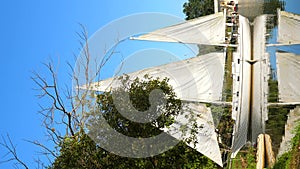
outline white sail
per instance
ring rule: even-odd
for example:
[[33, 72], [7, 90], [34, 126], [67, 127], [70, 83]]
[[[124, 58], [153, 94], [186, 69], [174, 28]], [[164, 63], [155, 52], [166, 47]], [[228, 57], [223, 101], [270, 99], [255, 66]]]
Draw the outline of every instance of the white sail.
[[295, 14], [283, 11], [278, 10], [278, 33], [277, 42], [289, 45], [287, 44], [300, 44], [300, 32], [299, 34], [300, 26], [300, 16]]
[[279, 97], [279, 101], [282, 102], [288, 102], [286, 103], [293, 102], [299, 102], [300, 100], [300, 55], [292, 54], [294, 53], [288, 53], [278, 52], [276, 53], [277, 59], [277, 73], [278, 79]]
[[[218, 143], [211, 111], [204, 104], [196, 103], [200, 101], [207, 102], [221, 101], [224, 75], [225, 54], [216, 52], [203, 55], [181, 61], [159, 66], [146, 69], [128, 74], [130, 79], [141, 78], [146, 74], [155, 78], [163, 79], [166, 77], [170, 78], [169, 84], [173, 87], [175, 92], [180, 99], [184, 100], [181, 114], [175, 117], [175, 123], [170, 126], [170, 127], [162, 129], [176, 139], [183, 140], [193, 135], [189, 134], [193, 128], [193, 122], [196, 122], [197, 126], [196, 142], [187, 143], [187, 145], [209, 158], [221, 166], [223, 167], [221, 155]], [[108, 91], [111, 89], [116, 88], [121, 86], [121, 82], [116, 78], [111, 78], [105, 80], [86, 85], [79, 87], [82, 89], [101, 91]], [[185, 125], [187, 126], [187, 130], [183, 132], [181, 129]]]
[[266, 49], [265, 45], [266, 41], [266, 15], [261, 15], [254, 20], [253, 41], [253, 61], [255, 62], [253, 65], [253, 82], [252, 86], [253, 90], [252, 108], [251, 119], [251, 132], [252, 130], [251, 139], [252, 142], [256, 142], [258, 135], [264, 133], [265, 127], [264, 125], [265, 123], [268, 112], [267, 111], [268, 81], [268, 64], [269, 66], [268, 58], [266, 58]]
[[236, 120], [233, 133], [232, 154], [232, 158], [234, 158], [240, 149], [246, 144], [249, 124], [249, 120], [250, 86], [250, 75], [251, 69], [250, 65], [247, 61], [251, 59], [251, 42], [250, 25], [248, 19], [240, 15], [239, 18], [239, 45], [237, 51], [240, 55], [241, 61], [240, 59], [240, 64], [238, 64], [240, 70], [239, 75], [241, 80], [239, 83], [239, 89], [236, 94], [236, 98], [234, 100], [238, 100], [238, 106], [235, 115]]
[[138, 37], [134, 37], [133, 39], [142, 40], [156, 41], [169, 42], [188, 43], [195, 44], [207, 44], [212, 45], [221, 44], [225, 42], [225, 18], [224, 13], [220, 12], [218, 13], [198, 18], [184, 22], [180, 24], [160, 29]]
[[[205, 104], [194, 103], [190, 102], [183, 103], [183, 110], [182, 114], [178, 115], [175, 119], [176, 122], [169, 127], [162, 129], [166, 132], [175, 138], [181, 140], [187, 139], [193, 137], [191, 133], [193, 129], [193, 125], [195, 124], [198, 126], [195, 135], [197, 139], [187, 144], [187, 145], [196, 150], [207, 157], [215, 162], [222, 167], [223, 165], [220, 151], [214, 124], [211, 112], [211, 110], [205, 106]], [[186, 130], [182, 131], [183, 125]]]
[[[222, 97], [222, 92], [224, 75], [225, 55], [224, 53], [215, 52], [199, 56], [185, 60], [146, 69], [131, 73], [128, 74], [131, 81], [137, 77], [142, 78], [147, 74], [154, 78], [160, 78], [161, 80], [165, 78], [169, 78], [169, 83], [173, 88], [176, 94], [181, 100], [203, 102], [208, 102], [221, 101]], [[105, 80], [82, 86], [79, 88], [99, 91], [108, 91], [113, 88], [119, 87], [122, 83], [118, 79], [118, 77], [114, 78], [110, 78]]]

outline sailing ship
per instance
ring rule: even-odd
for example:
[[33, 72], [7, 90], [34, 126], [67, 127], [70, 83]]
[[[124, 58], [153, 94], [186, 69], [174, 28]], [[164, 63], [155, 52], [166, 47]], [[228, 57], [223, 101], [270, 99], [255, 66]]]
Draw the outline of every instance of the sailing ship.
[[[187, 143], [188, 145], [209, 158], [221, 166], [223, 166], [221, 151], [219, 147], [219, 140], [213, 122], [213, 116], [210, 108], [205, 105], [209, 103], [227, 106], [231, 106], [232, 110], [232, 118], [235, 122], [232, 137], [231, 158], [234, 158], [243, 146], [248, 142], [256, 146], [259, 135], [265, 133], [266, 123], [268, 119], [268, 94], [269, 92], [268, 81], [270, 77], [270, 56], [266, 50], [267, 46], [273, 46], [266, 43], [267, 30], [266, 26], [268, 15], [261, 12], [260, 5], [247, 6], [247, 10], [256, 10], [255, 15], [247, 13], [237, 1], [232, 2], [228, 1], [222, 2], [223, 7], [218, 6], [219, 2], [215, 0], [215, 14], [201, 17], [178, 24], [167, 27], [136, 37], [132, 37], [133, 40], [142, 40], [216, 46], [223, 47], [223, 51], [215, 51], [184, 60], [141, 70], [128, 74], [129, 78], [134, 79], [137, 77], [142, 78], [146, 74], [154, 78], [169, 78], [169, 84], [173, 87], [176, 94], [181, 100], [197, 114], [202, 114], [201, 118], [197, 119], [197, 123], [202, 124], [203, 128], [199, 129], [199, 133], [204, 131], [210, 134], [199, 134], [197, 137], [197, 143]], [[300, 104], [300, 56], [292, 53], [281, 52], [277, 52], [277, 69], [279, 93], [280, 100], [278, 104]], [[275, 46], [300, 44], [300, 34], [296, 32], [300, 29], [300, 16], [287, 12], [278, 10], [278, 44], [272, 44]], [[227, 103], [224, 99], [224, 83], [226, 52], [229, 47], [234, 49], [231, 66], [232, 66], [232, 101]], [[98, 91], [108, 91], [121, 85], [114, 77], [104, 80], [81, 86], [80, 88]], [[182, 133], [180, 133], [180, 126], [174, 125], [167, 129], [161, 129], [177, 139], [183, 139]], [[187, 123], [185, 116], [187, 112], [179, 116], [175, 120], [183, 123]], [[233, 30], [228, 37], [226, 30], [229, 26]], [[228, 9], [231, 5], [233, 9]]]

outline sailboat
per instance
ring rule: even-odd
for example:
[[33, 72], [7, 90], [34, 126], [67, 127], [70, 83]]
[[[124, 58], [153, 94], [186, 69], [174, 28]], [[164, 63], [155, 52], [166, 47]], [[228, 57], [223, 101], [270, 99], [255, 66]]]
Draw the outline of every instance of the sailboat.
[[[259, 135], [265, 132], [265, 124], [268, 119], [268, 82], [270, 75], [270, 60], [269, 55], [266, 51], [266, 24], [268, 16], [258, 12], [255, 16], [245, 16], [238, 14], [236, 19], [238, 27], [237, 38], [237, 44], [233, 44], [227, 43], [225, 30], [228, 11], [226, 10], [219, 12], [220, 10], [215, 1], [215, 14], [201, 17], [178, 24], [163, 28], [157, 30], [131, 39], [152, 41], [219, 46], [224, 47], [224, 52], [212, 52], [184, 60], [141, 70], [128, 74], [129, 78], [134, 79], [137, 77], [142, 78], [146, 74], [154, 78], [164, 79], [166, 77], [170, 79], [169, 83], [174, 89], [177, 96], [185, 103], [197, 114], [201, 114], [203, 117], [198, 119], [196, 123], [203, 124], [204, 128], [199, 129], [199, 133], [205, 130], [207, 134], [198, 134], [197, 143], [187, 143], [188, 145], [209, 158], [222, 167], [223, 163], [219, 146], [218, 136], [215, 130], [211, 109], [204, 104], [209, 103], [232, 106], [232, 118], [235, 122], [232, 135], [231, 158], [234, 158], [243, 146], [248, 142], [255, 144]], [[300, 86], [298, 85], [300, 81], [300, 56], [290, 53], [277, 52], [278, 78], [279, 88], [280, 104], [300, 104]], [[300, 29], [300, 16], [279, 10], [278, 13], [278, 45], [287, 45], [300, 44], [300, 34], [293, 34]], [[228, 47], [236, 48], [232, 60], [232, 102], [228, 103], [223, 98], [226, 51]], [[99, 91], [108, 91], [121, 85], [114, 78], [107, 79], [82, 86], [79, 88]], [[167, 129], [161, 129], [176, 139], [183, 139], [182, 133], [178, 132], [180, 127], [175, 125]], [[181, 123], [187, 123], [185, 117], [185, 113], [175, 118]]]

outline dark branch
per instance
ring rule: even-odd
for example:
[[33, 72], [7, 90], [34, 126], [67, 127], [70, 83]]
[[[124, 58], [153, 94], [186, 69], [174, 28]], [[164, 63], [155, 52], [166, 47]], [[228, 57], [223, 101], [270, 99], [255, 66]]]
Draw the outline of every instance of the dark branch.
[[8, 151], [4, 157], [9, 155], [10, 153], [12, 156], [12, 157], [6, 160], [0, 161], [0, 163], [4, 163], [12, 161], [16, 161], [17, 162], [16, 165], [20, 165], [24, 167], [26, 169], [28, 169], [28, 167], [19, 157], [16, 150], [16, 146], [13, 144], [11, 139], [9, 135], [7, 133], [7, 139], [6, 139], [2, 136], [1, 135], [2, 139], [2, 142], [0, 142], [0, 145], [6, 149]]

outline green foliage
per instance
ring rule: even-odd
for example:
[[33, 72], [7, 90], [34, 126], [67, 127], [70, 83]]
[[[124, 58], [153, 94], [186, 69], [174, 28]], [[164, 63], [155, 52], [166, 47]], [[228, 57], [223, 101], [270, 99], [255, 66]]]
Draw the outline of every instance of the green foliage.
[[[222, 113], [221, 117], [218, 119], [220, 120], [218, 126], [217, 125], [218, 133], [221, 135], [222, 141], [223, 144], [219, 146], [226, 148], [227, 148], [231, 147], [232, 141], [232, 135], [234, 123], [234, 120], [232, 119], [231, 112], [231, 107], [222, 107], [223, 110]], [[214, 113], [215, 109], [213, 105], [212, 108], [212, 113]]]
[[[232, 107], [230, 106], [226, 107], [218, 105], [218, 106], [213, 105], [210, 107], [214, 118], [215, 123], [217, 125], [216, 120], [219, 122], [217, 126], [218, 132], [221, 136], [223, 145], [219, 145], [224, 148], [228, 148], [231, 147], [232, 139], [232, 135], [234, 123], [234, 121], [231, 116], [232, 112]], [[227, 101], [228, 102], [232, 101], [232, 86], [233, 82], [231, 74], [232, 70], [232, 56], [234, 49], [230, 47], [228, 47], [226, 52], [225, 69], [223, 87], [223, 101]]]
[[183, 8], [184, 8], [183, 11], [186, 16], [186, 20], [188, 20], [211, 14], [215, 13], [214, 12], [214, 1], [212, 0], [189, 0], [189, 1], [184, 3]]
[[266, 120], [266, 131], [270, 136], [272, 139], [272, 147], [275, 154], [276, 155], [278, 151], [282, 138], [283, 134], [284, 136], [285, 125], [287, 120], [287, 116], [289, 112], [293, 107], [285, 106], [286, 107], [280, 106], [276, 106], [274, 107], [269, 107], [268, 120], [267, 122]]
[[292, 149], [291, 153], [292, 153], [289, 167], [292, 168], [298, 168], [296, 169], [300, 168], [300, 123], [298, 123], [298, 124], [295, 130], [294, 129], [295, 135], [292, 140]]
[[293, 131], [295, 135], [292, 140], [292, 144], [293, 146], [297, 146], [300, 142], [300, 122], [298, 122], [296, 129]]
[[263, 9], [263, 13], [266, 14], [271, 14], [272, 16], [272, 17], [270, 16], [268, 17], [266, 26], [267, 28], [267, 34], [269, 34], [269, 36], [267, 36], [267, 42], [270, 39], [272, 39], [273, 34], [271, 33], [274, 28], [278, 25], [277, 20], [278, 22], [277, 11], [278, 7], [279, 9], [284, 10], [285, 8], [285, 1], [279, 0], [265, 0], [264, 2]]
[[276, 162], [273, 168], [274, 169], [298, 169], [300, 166], [300, 129], [300, 122], [294, 131], [295, 133], [295, 135], [292, 140], [292, 149], [288, 152], [284, 153]]
[[247, 166], [247, 168], [251, 169], [255, 169], [256, 167], [256, 155], [254, 149], [251, 147], [248, 154], [246, 154]]
[[50, 169], [56, 169], [83, 168], [99, 168], [101, 165], [99, 161], [98, 162], [99, 157], [98, 150], [96, 145], [93, 140], [90, 139], [88, 135], [87, 135], [81, 130], [73, 136], [66, 136], [63, 141], [59, 144], [60, 148], [60, 156], [56, 158]]
[[[120, 133], [132, 137], [149, 137], [157, 135], [161, 133], [160, 128], [166, 127], [173, 123], [174, 120], [173, 117], [178, 114], [181, 108], [181, 101], [177, 99], [175, 94], [172, 88], [168, 83], [168, 78], [161, 81], [157, 79], [152, 79], [146, 76], [145, 79], [147, 80], [139, 80], [138, 78], [132, 81], [129, 81], [128, 77], [124, 77], [121, 79], [123, 86], [112, 91], [108, 92], [104, 92], [98, 95], [97, 98], [100, 112], [96, 111], [91, 114], [91, 118], [87, 126], [91, 126], [90, 131], [94, 129], [93, 127], [97, 123], [97, 119], [101, 118], [103, 115], [106, 120], [110, 126]], [[135, 109], [139, 111], [144, 111], [148, 110], [150, 106], [149, 98], [150, 92], [156, 89], [159, 89], [164, 92], [166, 101], [166, 103], [163, 109], [158, 106], [163, 104], [159, 102], [156, 111], [163, 112], [159, 117], [151, 122], [147, 123], [138, 123], [130, 120], [124, 117], [118, 110], [114, 102], [112, 92], [116, 95], [122, 95], [124, 91], [129, 94], [130, 102], [134, 107], [128, 107], [128, 103], [126, 99], [122, 100], [119, 100], [117, 104], [121, 107], [127, 108], [126, 111], [131, 112]], [[152, 112], [149, 114], [145, 114], [145, 116], [151, 116]], [[99, 114], [101, 112], [103, 114]]]
[[237, 169], [256, 169], [256, 154], [255, 149], [251, 147], [247, 147], [243, 152], [241, 151], [238, 153], [235, 159], [233, 159], [232, 168]]
[[273, 169], [289, 169], [288, 167], [289, 165], [291, 154], [292, 153], [288, 152], [284, 154], [277, 160], [277, 161], [274, 166]]
[[[293, 106], [276, 106], [274, 107], [269, 107], [268, 121], [266, 123], [266, 129], [267, 133], [271, 136], [272, 140], [272, 141], [273, 150], [276, 156], [282, 139], [282, 135], [284, 135], [285, 125], [287, 120], [287, 116], [290, 110], [294, 108]], [[293, 147], [291, 151], [284, 153], [276, 162], [273, 168], [274, 169], [298, 169], [300, 165], [300, 152], [298, 148], [299, 146], [300, 148], [300, 125], [296, 128], [295, 132], [295, 136], [292, 141], [292, 143]], [[269, 96], [268, 101], [271, 102], [278, 102], [278, 81], [274, 78], [269, 80]], [[272, 72], [275, 70], [271, 70]]]
[[55, 161], [51, 167], [48, 168], [53, 169], [70, 169], [68, 168], [88, 169], [92, 168], [94, 169], [99, 168], [126, 169], [130, 168], [149, 169], [163, 169], [167, 168], [190, 169], [215, 169], [219, 167], [210, 160], [196, 151], [187, 146], [184, 142], [180, 142], [180, 143], [170, 150], [164, 153], [154, 157], [134, 159], [134, 158], [121, 157], [108, 152], [101, 148], [95, 145], [95, 143], [85, 134], [82, 131], [76, 134], [80, 135], [79, 140], [74, 139], [67, 137], [63, 143], [61, 150], [61, 154]]
[[229, 101], [228, 102], [232, 101], [232, 89], [233, 85], [232, 72], [232, 63], [233, 53], [234, 49], [230, 47], [228, 47], [226, 53], [226, 58], [225, 62], [226, 62], [225, 66], [224, 83], [224, 91], [223, 96], [225, 97], [225, 101]]
[[279, 0], [265, 0], [264, 2], [263, 9], [263, 13], [266, 14], [272, 14], [276, 15], [277, 14], [277, 10], [278, 8], [282, 10], [286, 9], [285, 8], [285, 1]]
[[[272, 139], [272, 147], [275, 154], [276, 155], [278, 151], [282, 138], [284, 134], [285, 126], [287, 120], [287, 116], [290, 110], [294, 108], [293, 106], [275, 106], [267, 108], [269, 109], [268, 116], [268, 120], [266, 123], [266, 132], [269, 134]], [[278, 80], [273, 77], [268, 81], [269, 87], [268, 103], [269, 102], [278, 102], [279, 99], [278, 94], [279, 93], [278, 86]], [[271, 69], [272, 75], [275, 71], [276, 70], [272, 69]]]
[[[269, 85], [269, 90], [268, 101], [271, 102], [278, 102], [278, 81], [275, 79], [270, 79], [268, 83]], [[274, 71], [273, 69], [272, 72]]]
[[[182, 141], [171, 149], [159, 155], [146, 158], [130, 158], [118, 156], [105, 150], [97, 145], [85, 132], [84, 130], [80, 130], [73, 137], [67, 136], [64, 139], [60, 144], [60, 154], [55, 160], [50, 169], [78, 168], [82, 169], [95, 168], [127, 169], [129, 168], [154, 169], [163, 169], [167, 168], [186, 169], [214, 169], [219, 167], [216, 164], [195, 150], [189, 147]], [[141, 124], [130, 121], [122, 116], [116, 109], [112, 96], [112, 92], [105, 92], [97, 94], [98, 110], [90, 112], [91, 120], [89, 123], [93, 124], [95, 119], [100, 118], [99, 113], [103, 114], [106, 120], [112, 128], [123, 134], [134, 137], [148, 137], [156, 135], [161, 132], [157, 127], [153, 127], [154, 123], [160, 127], [165, 127], [171, 124], [174, 120], [172, 116], [178, 114], [181, 107], [181, 102], [176, 96], [172, 88], [168, 84], [168, 79], [160, 80], [147, 77], [143, 80], [136, 79], [130, 83], [126, 76], [123, 80], [124, 86], [121, 88], [129, 93], [131, 102], [135, 108], [141, 111], [144, 111], [148, 109], [150, 105], [149, 100], [149, 94], [154, 89], [160, 89], [164, 92], [166, 100], [165, 112], [156, 120], [150, 123]], [[115, 91], [121, 90], [121, 89], [116, 89]]]

